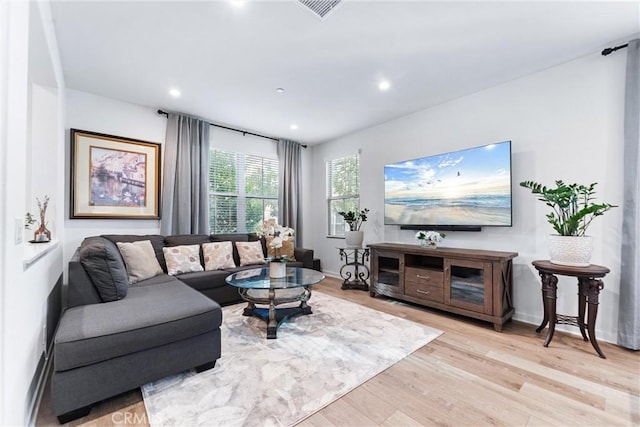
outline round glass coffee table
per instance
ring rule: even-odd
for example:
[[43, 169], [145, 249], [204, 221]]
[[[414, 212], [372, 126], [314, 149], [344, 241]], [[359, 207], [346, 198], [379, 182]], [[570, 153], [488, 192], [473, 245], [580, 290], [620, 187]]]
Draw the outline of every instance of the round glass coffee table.
[[[269, 278], [269, 267], [264, 267], [236, 272], [225, 279], [228, 284], [238, 288], [239, 294], [248, 304], [242, 315], [257, 317], [267, 322], [267, 339], [277, 339], [277, 329], [285, 320], [295, 316], [312, 314], [311, 308], [307, 303], [311, 296], [310, 286], [324, 280], [324, 275], [317, 271], [311, 269], [292, 267], [286, 268], [286, 275], [282, 278]], [[300, 302], [299, 306], [293, 307], [276, 308], [279, 304]], [[260, 308], [255, 305], [268, 305], [268, 308]]]

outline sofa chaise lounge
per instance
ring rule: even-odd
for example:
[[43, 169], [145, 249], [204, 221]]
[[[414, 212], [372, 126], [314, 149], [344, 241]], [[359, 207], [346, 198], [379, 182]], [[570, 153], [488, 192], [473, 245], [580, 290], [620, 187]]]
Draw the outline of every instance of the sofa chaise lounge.
[[[221, 354], [220, 327], [222, 320], [221, 306], [241, 301], [237, 289], [226, 284], [225, 278], [234, 271], [257, 267], [253, 265], [220, 270], [192, 272], [174, 275], [168, 275], [163, 248], [218, 242], [247, 242], [260, 241], [265, 255], [267, 250], [264, 240], [254, 234], [224, 234], [220, 235], [107, 235], [85, 238], [70, 262], [66, 310], [62, 316], [54, 340], [54, 370], [51, 381], [52, 410], [61, 423], [86, 415], [94, 403], [175, 373], [194, 368], [198, 371], [212, 368]], [[117, 243], [141, 242], [149, 240], [163, 273], [131, 284], [124, 261], [118, 248]], [[296, 248], [294, 266], [310, 268], [314, 267], [313, 250]], [[240, 258], [235, 244], [233, 244], [234, 265], [240, 265]]]

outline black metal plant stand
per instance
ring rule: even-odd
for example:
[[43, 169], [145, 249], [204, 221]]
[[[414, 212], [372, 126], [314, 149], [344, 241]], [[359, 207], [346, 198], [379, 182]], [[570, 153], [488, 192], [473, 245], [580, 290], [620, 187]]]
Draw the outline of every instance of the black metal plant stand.
[[368, 247], [363, 248], [359, 247], [348, 247], [344, 248], [338, 248], [340, 253], [340, 259], [345, 262], [340, 271], [340, 275], [344, 280], [341, 289], [345, 290], [354, 289], [368, 291], [370, 286], [367, 281], [370, 276], [370, 271], [365, 262], [369, 262], [370, 251]]

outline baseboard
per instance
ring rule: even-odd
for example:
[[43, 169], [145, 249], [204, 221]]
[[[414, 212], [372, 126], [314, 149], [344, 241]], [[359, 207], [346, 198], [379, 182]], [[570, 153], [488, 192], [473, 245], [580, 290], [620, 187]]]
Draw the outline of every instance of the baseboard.
[[332, 277], [333, 278], [340, 279], [342, 280], [339, 273], [337, 272], [322, 270], [322, 273], [326, 276]]
[[52, 343], [45, 353], [42, 354], [35, 373], [30, 387], [29, 388], [29, 395], [33, 396], [29, 404], [28, 417], [26, 426], [35, 426], [40, 405], [52, 364], [52, 357], [50, 357], [53, 349], [53, 345]]
[[[524, 313], [518, 313], [517, 310], [513, 317], [513, 320], [532, 325], [534, 329], [538, 327], [542, 319], [541, 315], [532, 315]], [[564, 332], [577, 337], [582, 338], [579, 328], [573, 326], [561, 324], [556, 324], [555, 330]], [[595, 335], [598, 342], [605, 342], [617, 345], [616, 339], [610, 334], [597, 329], [596, 328]], [[546, 336], [546, 329], [540, 333], [544, 336]]]

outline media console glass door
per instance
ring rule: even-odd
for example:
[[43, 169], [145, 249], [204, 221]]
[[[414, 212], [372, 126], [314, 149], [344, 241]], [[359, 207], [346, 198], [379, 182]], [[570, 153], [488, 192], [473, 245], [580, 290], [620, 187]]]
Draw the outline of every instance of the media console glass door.
[[482, 313], [492, 314], [492, 303], [493, 299], [492, 290], [492, 264], [475, 261], [449, 258], [445, 260], [445, 271], [449, 272], [445, 276], [445, 304], [462, 308]]
[[398, 252], [384, 251], [378, 251], [372, 259], [372, 266], [374, 282], [378, 288], [393, 295], [400, 296], [404, 295], [404, 255]]

